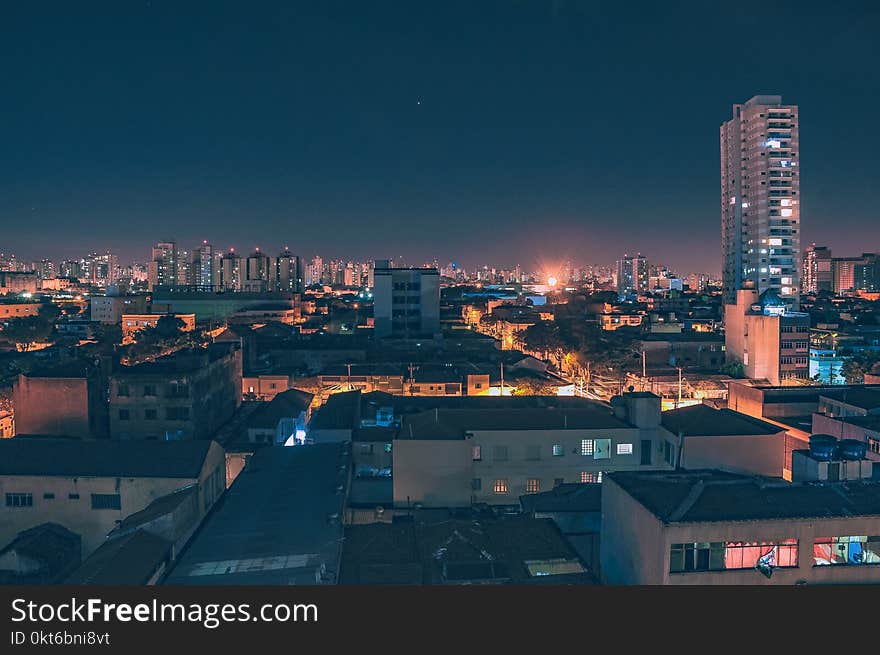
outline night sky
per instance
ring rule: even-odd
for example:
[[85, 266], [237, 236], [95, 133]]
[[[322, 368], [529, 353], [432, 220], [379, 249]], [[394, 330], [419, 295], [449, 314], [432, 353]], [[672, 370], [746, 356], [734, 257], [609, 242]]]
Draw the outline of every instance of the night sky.
[[208, 239], [221, 248], [290, 247], [304, 256], [361, 258], [406, 255], [408, 264], [436, 256], [443, 263], [534, 266], [559, 261], [610, 263], [626, 250], [685, 271], [720, 270], [719, 127], [737, 103], [757, 93], [776, 93], [801, 106], [802, 240], [830, 245], [837, 256], [880, 249], [880, 73], [880, 11], [875, 3], [638, 3], [535, 0], [248, 2], [41, 2], [4, 3], [0, 23], [0, 250], [29, 258], [74, 256], [110, 247], [125, 258], [146, 259], [152, 242], [173, 237], [185, 245]]

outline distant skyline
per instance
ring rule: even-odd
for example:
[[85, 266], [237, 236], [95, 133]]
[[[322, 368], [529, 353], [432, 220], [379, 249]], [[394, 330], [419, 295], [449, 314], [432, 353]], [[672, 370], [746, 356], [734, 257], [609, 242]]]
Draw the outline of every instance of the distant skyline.
[[404, 255], [408, 259], [531, 269], [557, 262], [611, 264], [627, 251], [685, 272], [721, 271], [719, 187], [719, 127], [737, 104], [757, 94], [777, 94], [800, 107], [802, 243], [827, 245], [839, 256], [880, 250], [876, 188], [880, 131], [877, 127], [880, 8], [861, 2], [844, 6], [804, 2], [752, 3], [712, 6], [700, 2], [633, 6], [576, 0], [400, 2], [212, 3], [206, 8], [156, 0], [138, 3], [57, 4], [50, 12], [26, 2], [5, 8], [0, 54], [5, 100], [0, 115], [0, 249], [25, 259], [78, 257], [91, 249], [116, 251], [122, 260], [146, 260], [153, 243], [171, 237], [187, 247], [208, 238], [218, 249], [290, 248], [303, 257], [367, 259]]

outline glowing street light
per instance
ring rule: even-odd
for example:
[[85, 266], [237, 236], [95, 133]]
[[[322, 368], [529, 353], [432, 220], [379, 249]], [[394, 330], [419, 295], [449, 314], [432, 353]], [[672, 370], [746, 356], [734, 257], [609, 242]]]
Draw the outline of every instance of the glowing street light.
[[558, 281], [556, 277], [552, 276], [550, 276], [547, 281], [548, 285], [551, 287], [555, 287]]

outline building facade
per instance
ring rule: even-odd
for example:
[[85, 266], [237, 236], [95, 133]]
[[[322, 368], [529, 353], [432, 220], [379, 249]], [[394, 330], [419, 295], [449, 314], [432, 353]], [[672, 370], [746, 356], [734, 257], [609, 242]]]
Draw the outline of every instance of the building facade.
[[761, 293], [770, 288], [796, 309], [799, 300], [800, 232], [799, 154], [799, 123], [797, 106], [784, 104], [778, 95], [759, 95], [733, 107], [733, 117], [720, 127], [721, 175], [721, 206], [724, 301], [729, 304], [735, 303], [737, 291], [750, 282]]
[[439, 289], [439, 272], [432, 268], [392, 268], [387, 260], [377, 260], [374, 271], [374, 304], [375, 336], [380, 337], [413, 338], [423, 337], [430, 338], [440, 332]]

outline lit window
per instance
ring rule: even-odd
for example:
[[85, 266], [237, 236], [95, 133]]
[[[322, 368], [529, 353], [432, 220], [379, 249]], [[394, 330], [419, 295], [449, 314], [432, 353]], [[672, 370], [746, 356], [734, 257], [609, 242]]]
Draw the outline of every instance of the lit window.
[[481, 452], [481, 447], [479, 446], [474, 446], [472, 449], [472, 457], [473, 461], [479, 461], [482, 459]]
[[583, 439], [581, 442], [581, 447], [580, 451], [582, 456], [588, 456], [593, 455], [594, 450], [593, 445], [593, 440]]
[[496, 479], [493, 486], [493, 490], [495, 494], [508, 494], [508, 483], [506, 479]]
[[792, 215], [792, 209], [782, 209], [781, 212], [781, 216], [786, 217], [791, 217]]
[[820, 537], [815, 539], [813, 550], [814, 561], [816, 566], [833, 565], [849, 565], [872, 564], [880, 563], [880, 536], [839, 536], [837, 537]]
[[629, 443], [622, 443], [617, 445], [617, 455], [628, 455], [632, 454], [633, 450], [633, 445]]
[[564, 446], [561, 444], [554, 444], [552, 447], [552, 455], [555, 456], [564, 456]]
[[526, 483], [526, 493], [538, 493], [540, 488], [540, 484], [539, 479], [528, 479]]
[[594, 472], [582, 471], [580, 477], [581, 483], [600, 483], [602, 480], [602, 472]]

